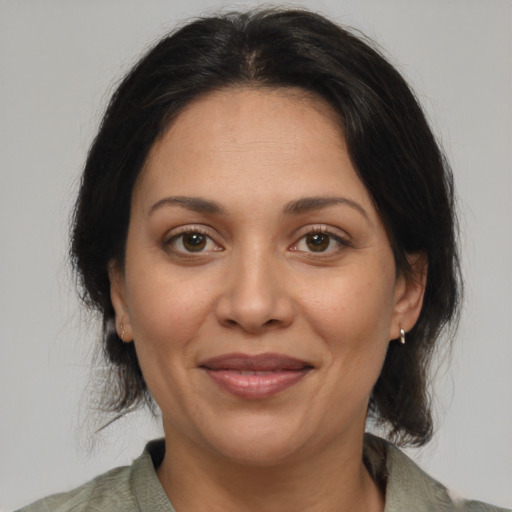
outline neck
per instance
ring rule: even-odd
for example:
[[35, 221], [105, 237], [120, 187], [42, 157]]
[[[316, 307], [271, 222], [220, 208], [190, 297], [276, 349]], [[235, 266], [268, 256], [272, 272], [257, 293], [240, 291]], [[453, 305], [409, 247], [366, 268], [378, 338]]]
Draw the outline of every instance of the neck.
[[345, 449], [339, 446], [330, 446], [315, 454], [266, 465], [253, 465], [220, 457], [216, 454], [207, 453], [171, 436], [166, 436], [166, 454], [157, 474], [176, 511], [204, 510], [206, 496], [209, 511], [233, 512], [237, 511], [296, 512], [336, 512], [347, 510], [354, 512], [381, 512], [385, 509], [383, 496], [369, 475], [362, 461], [362, 435], [359, 443], [349, 443]]

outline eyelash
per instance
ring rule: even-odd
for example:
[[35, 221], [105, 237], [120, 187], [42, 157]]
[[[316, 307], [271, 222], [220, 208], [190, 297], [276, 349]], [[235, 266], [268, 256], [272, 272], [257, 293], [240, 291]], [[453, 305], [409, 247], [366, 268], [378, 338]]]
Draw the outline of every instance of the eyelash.
[[[346, 247], [352, 247], [351, 243], [346, 238], [334, 233], [326, 226], [312, 227], [304, 228], [300, 237], [287, 249], [293, 252], [298, 252], [319, 257], [325, 257]], [[201, 255], [208, 252], [219, 252], [224, 250], [223, 247], [216, 243], [212, 237], [202, 228], [198, 226], [187, 226], [177, 233], [173, 233], [163, 241], [163, 245], [166, 250], [171, 250], [175, 253], [181, 255]], [[307, 237], [314, 237], [317, 235], [328, 237], [327, 244], [325, 248], [318, 246], [321, 250], [316, 251], [298, 248], [303, 243], [307, 243]], [[187, 235], [198, 235], [202, 238], [197, 246], [200, 250], [187, 250], [184, 245], [184, 237]], [[216, 248], [204, 250], [209, 243], [213, 243]], [[182, 244], [181, 248], [176, 247], [177, 242]], [[334, 241], [336, 245], [333, 249], [331, 246]], [[204, 241], [204, 246], [200, 245], [201, 241]]]
[[[306, 254], [318, 256], [327, 256], [344, 248], [352, 246], [348, 239], [332, 232], [327, 226], [319, 226], [321, 227], [308, 228], [294, 244], [290, 247], [290, 251], [303, 252]], [[320, 235], [328, 237], [327, 245], [324, 250], [317, 251], [313, 250], [303, 250], [298, 248], [300, 243], [304, 241], [305, 244], [308, 237], [313, 237], [316, 235]], [[333, 242], [337, 243], [335, 247], [331, 248]]]
[[[194, 226], [188, 226], [176, 234], [175, 232], [164, 240], [164, 247], [169, 249], [178, 254], [201, 254], [205, 252], [202, 247], [199, 251], [187, 250], [184, 246], [184, 237], [187, 235], [198, 235], [204, 239], [206, 244], [211, 243], [215, 244], [216, 248], [209, 250], [212, 251], [221, 251], [223, 250], [204, 229]], [[173, 244], [178, 243], [181, 241], [183, 248], [179, 249]]]

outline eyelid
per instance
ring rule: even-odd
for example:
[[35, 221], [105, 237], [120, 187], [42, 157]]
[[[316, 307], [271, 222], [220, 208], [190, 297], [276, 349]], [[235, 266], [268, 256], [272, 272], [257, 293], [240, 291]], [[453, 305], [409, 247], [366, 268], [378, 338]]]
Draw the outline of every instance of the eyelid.
[[[290, 245], [290, 250], [299, 252], [298, 249], [294, 249], [302, 239], [309, 235], [316, 234], [324, 234], [330, 237], [338, 243], [342, 247], [353, 247], [350, 237], [344, 230], [325, 224], [318, 224], [316, 225], [310, 225], [301, 227], [295, 234], [295, 242]], [[300, 251], [302, 252], [314, 254], [321, 257], [323, 255], [325, 256], [334, 252], [336, 248], [322, 252], [306, 251]]]
[[326, 224], [313, 224], [300, 227], [295, 233], [295, 237], [298, 239], [303, 237], [309, 234], [318, 233], [326, 234], [340, 239], [348, 243], [350, 240], [350, 235], [343, 229]]
[[190, 233], [198, 233], [206, 236], [210, 236], [207, 229], [201, 225], [185, 224], [187, 225], [178, 226], [171, 229], [165, 233], [164, 238], [164, 243], [169, 242], [173, 238], [180, 235]]
[[[176, 227], [167, 232], [163, 238], [162, 245], [178, 254], [197, 255], [205, 254], [205, 253], [224, 250], [224, 247], [212, 236], [210, 231], [203, 225], [192, 225], [188, 224], [186, 225]], [[216, 248], [212, 250], [207, 250], [199, 251], [196, 253], [187, 251], [183, 251], [178, 249], [172, 245], [172, 242], [179, 237], [191, 233], [196, 233], [206, 237], [215, 244]]]

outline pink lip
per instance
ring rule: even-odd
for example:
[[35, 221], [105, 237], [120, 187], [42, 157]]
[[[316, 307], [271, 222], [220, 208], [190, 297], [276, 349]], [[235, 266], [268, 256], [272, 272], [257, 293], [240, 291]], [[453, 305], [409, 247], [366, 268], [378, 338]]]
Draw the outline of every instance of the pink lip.
[[215, 357], [202, 361], [199, 366], [203, 369], [216, 384], [226, 391], [240, 398], [251, 399], [261, 399], [270, 397], [298, 383], [314, 367], [309, 363], [281, 354], [267, 353], [254, 356], [234, 353]]

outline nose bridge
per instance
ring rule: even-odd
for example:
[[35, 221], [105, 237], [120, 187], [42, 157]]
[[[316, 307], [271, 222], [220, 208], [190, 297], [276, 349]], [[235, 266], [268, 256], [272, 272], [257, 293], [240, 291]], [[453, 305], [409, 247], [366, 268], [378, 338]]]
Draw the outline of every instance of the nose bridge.
[[248, 308], [252, 302], [254, 308], [260, 308], [269, 307], [271, 303], [275, 300], [275, 293], [277, 289], [276, 277], [275, 272], [276, 260], [275, 256], [262, 247], [257, 247], [250, 251], [245, 251], [234, 265], [238, 268], [235, 291], [235, 294], [240, 302], [240, 305], [245, 304]]
[[270, 241], [258, 241], [246, 245], [233, 252], [223, 294], [219, 302], [218, 312], [220, 321], [226, 325], [237, 325], [250, 332], [256, 332], [262, 329], [286, 325], [291, 321], [293, 314], [293, 309], [280, 275], [281, 267], [278, 254], [274, 250]]

